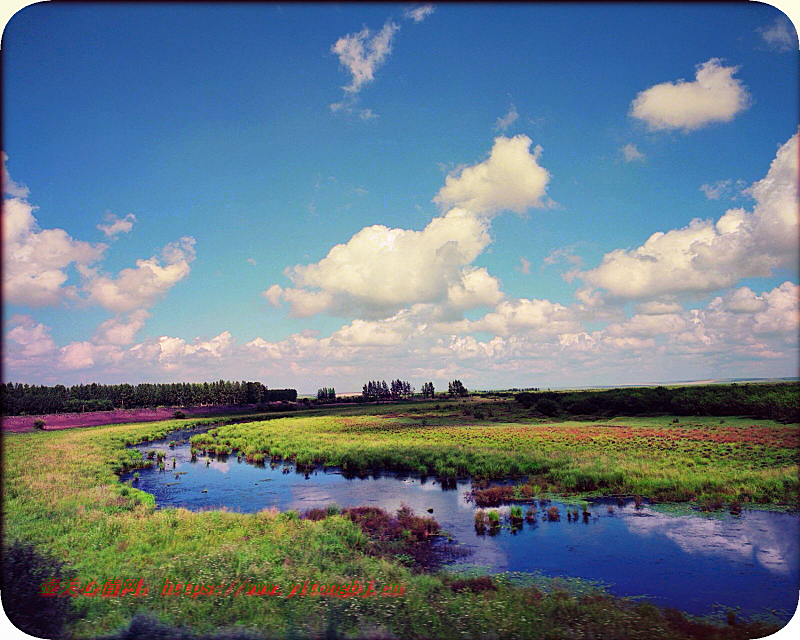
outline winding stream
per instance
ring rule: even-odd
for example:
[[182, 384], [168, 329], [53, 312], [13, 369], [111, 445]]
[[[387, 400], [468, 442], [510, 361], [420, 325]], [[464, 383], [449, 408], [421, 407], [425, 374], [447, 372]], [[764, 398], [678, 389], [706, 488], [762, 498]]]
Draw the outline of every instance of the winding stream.
[[[770, 612], [788, 620], [797, 607], [800, 584], [800, 515], [762, 511], [744, 511], [741, 515], [719, 514], [670, 515], [646, 505], [637, 510], [631, 501], [619, 506], [616, 500], [595, 500], [590, 503], [590, 517], [568, 522], [565, 504], [555, 501], [539, 507], [536, 520], [513, 532], [507, 524], [494, 535], [477, 535], [474, 526], [475, 505], [466, 499], [472, 487], [468, 480], [459, 481], [455, 488], [444, 490], [436, 480], [386, 473], [362, 479], [349, 479], [336, 469], [297, 473], [293, 464], [255, 465], [237, 461], [236, 455], [192, 462], [188, 438], [199, 430], [171, 433], [168, 440], [186, 441], [170, 449], [167, 439], [135, 445], [140, 451], [166, 451], [166, 470], [142, 469], [136, 487], [155, 495], [157, 508], [176, 507], [197, 510], [225, 507], [234, 511], [253, 512], [272, 507], [301, 511], [334, 504], [344, 507], [371, 505], [394, 513], [404, 502], [420, 515], [431, 514], [469, 554], [451, 563], [454, 568], [466, 565], [483, 567], [491, 572], [540, 572], [549, 576], [577, 577], [609, 584], [609, 592], [622, 596], [645, 596], [656, 605], [670, 605], [698, 615], [713, 613], [716, 605], [739, 609], [746, 614]], [[557, 505], [561, 521], [546, 521], [542, 509]], [[132, 471], [120, 477], [124, 481], [133, 480]], [[500, 513], [508, 513], [509, 507], [499, 507]]]

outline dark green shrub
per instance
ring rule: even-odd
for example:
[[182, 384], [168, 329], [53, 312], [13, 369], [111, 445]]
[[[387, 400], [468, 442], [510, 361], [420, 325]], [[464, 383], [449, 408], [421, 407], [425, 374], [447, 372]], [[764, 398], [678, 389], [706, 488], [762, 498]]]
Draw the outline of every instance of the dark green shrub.
[[64, 627], [70, 616], [70, 598], [54, 597], [45, 597], [41, 595], [42, 584], [52, 579], [60, 580], [59, 593], [63, 592], [69, 581], [64, 566], [56, 560], [38, 553], [31, 544], [15, 542], [3, 549], [2, 560], [2, 607], [11, 622], [19, 629], [30, 635], [41, 638], [59, 638], [66, 637]]

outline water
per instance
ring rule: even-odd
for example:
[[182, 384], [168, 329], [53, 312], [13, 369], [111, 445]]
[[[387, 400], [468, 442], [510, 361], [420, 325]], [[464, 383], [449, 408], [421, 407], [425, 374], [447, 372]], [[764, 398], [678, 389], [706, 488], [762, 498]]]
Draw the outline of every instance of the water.
[[[420, 515], [427, 515], [429, 508], [439, 523], [469, 554], [452, 564], [484, 567], [492, 572], [540, 572], [549, 576], [578, 577], [610, 584], [609, 591], [620, 596], [646, 596], [653, 604], [673, 606], [698, 615], [714, 613], [716, 605], [740, 609], [745, 614], [772, 612], [787, 620], [797, 607], [800, 584], [800, 515], [748, 510], [739, 515], [668, 515], [648, 506], [636, 509], [631, 501], [619, 508], [616, 500], [592, 501], [588, 521], [567, 522], [566, 505], [555, 501], [538, 507], [537, 519], [514, 533], [503, 517], [504, 527], [495, 535], [477, 535], [474, 526], [475, 505], [466, 499], [471, 489], [470, 481], [458, 481], [455, 488], [445, 490], [434, 480], [388, 473], [361, 479], [347, 478], [337, 470], [296, 473], [293, 465], [260, 466], [237, 461], [237, 456], [192, 462], [188, 438], [198, 430], [171, 433], [169, 440], [187, 440], [171, 449], [166, 440], [136, 445], [141, 451], [160, 450], [167, 452], [165, 472], [156, 468], [139, 470], [140, 479], [134, 486], [155, 495], [157, 507], [180, 507], [196, 510], [224, 507], [239, 512], [256, 512], [265, 508], [305, 510], [335, 504], [344, 507], [373, 505], [394, 513], [404, 503]], [[556, 522], [545, 521], [543, 510], [557, 505], [562, 520]], [[121, 480], [131, 480], [134, 473], [127, 473]], [[510, 507], [498, 508], [505, 516]]]

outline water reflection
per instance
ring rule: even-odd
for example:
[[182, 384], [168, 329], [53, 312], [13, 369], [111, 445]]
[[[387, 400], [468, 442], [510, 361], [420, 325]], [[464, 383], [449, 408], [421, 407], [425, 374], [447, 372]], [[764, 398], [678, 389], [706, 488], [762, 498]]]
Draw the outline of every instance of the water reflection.
[[[616, 501], [597, 501], [589, 506], [590, 516], [567, 517], [567, 505], [559, 502], [537, 505], [536, 518], [512, 529], [508, 516], [510, 507], [499, 507], [502, 527], [487, 527], [484, 535], [477, 535], [474, 524], [475, 505], [467, 499], [472, 486], [466, 478], [447, 491], [436, 480], [385, 473], [362, 479], [348, 478], [335, 469], [295, 473], [293, 465], [276, 464], [256, 465], [236, 461], [235, 454], [223, 459], [212, 457], [208, 466], [202, 456], [192, 463], [187, 433], [186, 443], [169, 450], [165, 441], [139, 445], [140, 450], [166, 450], [168, 470], [142, 469], [137, 487], [155, 495], [157, 507], [177, 506], [195, 510], [224, 507], [234, 511], [255, 512], [265, 508], [305, 510], [335, 504], [345, 507], [372, 505], [394, 512], [406, 503], [419, 515], [430, 513], [469, 555], [454, 561], [455, 565], [480, 565], [492, 571], [539, 571], [552, 576], [565, 575], [612, 583], [611, 591], [619, 595], [647, 595], [655, 604], [675, 606], [696, 614], [710, 614], [715, 603], [741, 607], [744, 613], [775, 609], [791, 614], [797, 606], [800, 523], [799, 515], [748, 511], [739, 516], [666, 515], [650, 508], [634, 509], [632, 501], [619, 508]], [[559, 510], [560, 521], [547, 521], [545, 511], [552, 506]], [[172, 457], [176, 457], [176, 468], [172, 470]]]
[[[625, 518], [630, 532], [647, 536], [663, 536], [674, 542], [686, 553], [719, 555], [735, 562], [754, 562], [774, 573], [787, 574], [798, 557], [798, 544], [800, 533], [796, 516], [747, 510], [742, 516], [725, 518], [684, 516], [671, 516], [643, 508], [642, 517]], [[786, 526], [779, 528], [772, 526], [776, 519], [786, 520]], [[794, 524], [794, 535], [785, 535], [791, 532]]]

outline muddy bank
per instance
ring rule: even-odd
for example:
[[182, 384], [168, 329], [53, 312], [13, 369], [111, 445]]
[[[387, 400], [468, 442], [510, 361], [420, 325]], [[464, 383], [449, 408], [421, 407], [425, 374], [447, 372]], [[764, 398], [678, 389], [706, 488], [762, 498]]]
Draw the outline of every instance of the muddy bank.
[[11, 416], [2, 418], [2, 431], [7, 432], [26, 432], [33, 430], [34, 420], [44, 420], [46, 430], [54, 430], [121, 423], [128, 423], [158, 421], [172, 419], [176, 410], [182, 411], [186, 417], [202, 417], [243, 413], [251, 413], [264, 410], [276, 409], [280, 403], [274, 403], [270, 405], [229, 405], [182, 407], [165, 407], [123, 410], [52, 414], [29, 416]]

